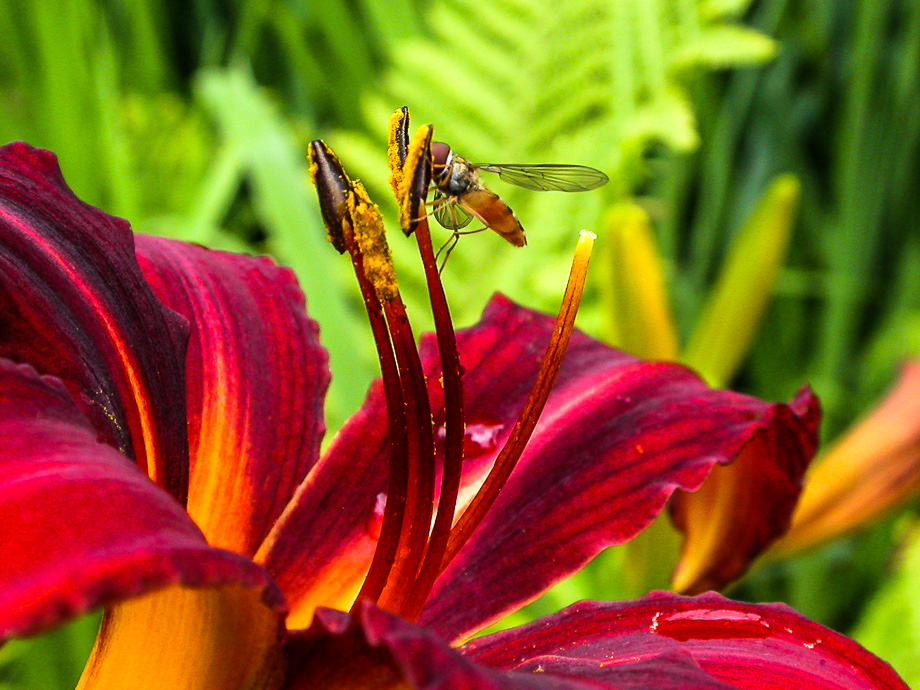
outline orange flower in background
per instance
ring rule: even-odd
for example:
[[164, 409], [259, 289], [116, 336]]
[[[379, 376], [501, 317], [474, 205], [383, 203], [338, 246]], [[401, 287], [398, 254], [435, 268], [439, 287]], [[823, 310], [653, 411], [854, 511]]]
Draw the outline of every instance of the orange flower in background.
[[898, 380], [881, 401], [851, 428], [832, 444], [810, 471], [789, 532], [770, 549], [776, 555], [800, 551], [840, 536], [866, 525], [910, 501], [920, 492], [920, 361], [914, 360], [903, 364]]

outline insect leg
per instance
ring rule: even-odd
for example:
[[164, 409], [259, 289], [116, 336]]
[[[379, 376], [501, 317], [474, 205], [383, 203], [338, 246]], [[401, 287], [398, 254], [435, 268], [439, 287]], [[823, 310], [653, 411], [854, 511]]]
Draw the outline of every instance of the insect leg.
[[443, 210], [445, 207], [455, 203], [455, 200], [449, 197], [439, 195], [430, 201], [426, 201], [425, 205], [428, 209], [424, 215], [418, 218], [412, 220], [412, 222], [419, 222], [425, 218], [433, 214], [436, 214]]
[[441, 275], [446, 265], [448, 259], [455, 246], [456, 246], [459, 240], [460, 234], [459, 232], [454, 232], [441, 246], [435, 256], [436, 263], [443, 251], [444, 255], [443, 260], [438, 270], [439, 276]]
[[457, 231], [453, 234], [460, 235], [468, 235], [477, 234], [484, 231], [490, 228], [484, 227], [473, 230]]
[[451, 235], [439, 249], [435, 256], [435, 261], [444, 253], [443, 261], [439, 269], [439, 275], [443, 272], [444, 268], [451, 253], [458, 243], [461, 235], [468, 235], [480, 233], [488, 229], [487, 226], [473, 230], [468, 230], [462, 231], [454, 229]]

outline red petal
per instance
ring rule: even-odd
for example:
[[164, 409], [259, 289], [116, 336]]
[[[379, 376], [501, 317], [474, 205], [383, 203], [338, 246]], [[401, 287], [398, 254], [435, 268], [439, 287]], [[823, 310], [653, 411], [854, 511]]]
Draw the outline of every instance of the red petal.
[[[382, 387], [378, 381], [372, 385], [365, 402], [333, 439], [326, 452], [299, 489], [291, 506], [282, 516], [262, 547], [257, 558], [273, 576], [284, 594], [290, 608], [288, 627], [296, 630], [309, 626], [316, 606], [349, 609], [359, 590], [374, 552], [379, 534], [379, 518], [377, 497], [385, 491], [387, 475], [387, 419]], [[466, 460], [463, 489], [482, 479], [490, 456]]]
[[680, 560], [673, 578], [674, 590], [684, 593], [697, 593], [711, 589], [718, 589], [740, 576], [752, 560], [787, 531], [802, 487], [804, 473], [815, 451], [817, 439], [814, 434], [803, 433], [803, 429], [816, 430], [819, 413], [812, 394], [805, 388], [789, 407], [777, 406], [768, 413], [773, 419], [766, 418], [730, 466], [716, 468], [700, 490], [692, 494], [681, 492], [675, 495], [670, 505], [675, 523], [686, 535]]
[[277, 267], [271, 259], [240, 256], [203, 249], [193, 245], [137, 235], [137, 252], [142, 270], [161, 301], [188, 319], [191, 329], [186, 371], [186, 383], [191, 463], [188, 511], [207, 537], [210, 544], [252, 556], [318, 456], [324, 428], [322, 403], [329, 380], [326, 352], [319, 345], [317, 325], [306, 317], [303, 296], [291, 271]]
[[617, 664], [677, 650], [691, 655], [706, 672], [740, 689], [807, 688], [811, 690], [906, 690], [906, 686], [889, 666], [852, 641], [805, 618], [783, 604], [762, 605], [733, 602], [713, 592], [692, 598], [657, 591], [633, 602], [582, 602], [529, 625], [474, 640], [460, 650], [478, 662], [504, 670], [529, 669], [546, 663], [548, 669], [575, 659]]
[[[781, 488], [794, 487], [816, 444], [816, 401], [809, 395], [792, 407], [768, 404], [743, 395], [710, 389], [687, 368], [667, 363], [646, 363], [575, 333], [554, 390], [518, 467], [475, 535], [441, 577], [420, 620], [449, 640], [460, 640], [534, 598], [558, 580], [578, 570], [603, 548], [626, 542], [650, 524], [676, 489], [698, 490], [715, 465], [730, 463], [754, 436], [782, 440], [789, 457], [761, 456], [762, 461], [774, 463], [769, 472], [785, 474], [789, 466], [796, 471]], [[553, 319], [517, 307], [502, 297], [492, 301], [479, 325], [459, 335], [466, 405], [471, 418], [512, 420], [523, 403], [551, 329]], [[791, 501], [782, 502], [789, 514]]]
[[[698, 489], [715, 464], [730, 463], [757, 430], [797, 440], [791, 454], [804, 459], [813, 448], [815, 433], [812, 397], [794, 410], [784, 405], [770, 405], [745, 396], [709, 389], [693, 373], [678, 365], [646, 363], [576, 333], [549, 403], [525, 455], [476, 534], [441, 578], [421, 619], [451, 641], [462, 638], [535, 597], [559, 579], [575, 571], [606, 546], [627, 541], [652, 521], [676, 488]], [[264, 564], [278, 579], [291, 607], [290, 628], [307, 627], [317, 605], [348, 608], [360, 584], [376, 544], [369, 534], [377, 494], [385, 489], [386, 437], [384, 402], [376, 385], [362, 408], [340, 432], [269, 539]], [[500, 297], [493, 300], [479, 325], [458, 334], [470, 441], [464, 468], [465, 488], [479, 480], [512, 427], [528, 393], [553, 324], [551, 318], [521, 308]], [[444, 423], [433, 337], [421, 340], [436, 428]]]
[[281, 605], [265, 571], [237, 555], [210, 547], [179, 504], [111, 447], [98, 441], [96, 432], [59, 382], [49, 377], [39, 377], [31, 367], [0, 360], [0, 513], [0, 543], [4, 546], [0, 565], [0, 639], [33, 634], [93, 608], [174, 584], [205, 588], [235, 583], [266, 592], [273, 606]]
[[320, 608], [312, 629], [291, 641], [287, 650], [290, 661], [287, 690], [311, 690], [320, 687], [374, 688], [378, 690], [407, 687], [418, 690], [583, 690], [608, 688], [622, 690], [724, 690], [730, 687], [703, 673], [689, 655], [669, 653], [654, 659], [619, 665], [572, 659], [556, 668], [549, 668], [555, 662], [547, 659], [547, 666], [529, 668], [521, 672], [501, 672], [473, 662], [446, 645], [429, 632], [364, 602], [357, 616]]
[[66, 186], [53, 154], [16, 143], [0, 148], [0, 352], [0, 357], [31, 364], [43, 373], [59, 377], [104, 439], [136, 462], [179, 499], [185, 501], [187, 474], [183, 370], [187, 325], [158, 301], [142, 276], [135, 259], [132, 235], [128, 224], [79, 201]]
[[387, 473], [387, 420], [382, 388], [379, 381], [373, 385], [365, 403], [337, 434], [318, 464], [313, 468], [298, 491], [289, 510], [285, 512], [266, 540], [257, 558], [273, 576], [284, 593], [291, 610], [287, 621], [290, 629], [304, 628], [310, 625], [315, 607], [321, 606], [348, 609], [356, 596], [372, 558], [379, 530], [374, 528], [374, 513], [377, 494], [385, 489]]
[[913, 499], [920, 493], [920, 360], [914, 359], [904, 364], [897, 381], [880, 402], [822, 453], [822, 458], [811, 467], [789, 531], [772, 549], [772, 553], [785, 555], [811, 547], [868, 524]]

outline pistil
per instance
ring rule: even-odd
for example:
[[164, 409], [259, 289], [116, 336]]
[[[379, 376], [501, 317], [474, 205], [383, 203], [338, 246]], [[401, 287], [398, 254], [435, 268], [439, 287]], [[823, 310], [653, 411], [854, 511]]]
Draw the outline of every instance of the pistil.
[[450, 533], [441, 568], [442, 572], [467, 542], [499, 495], [526, 447], [547, 401], [557, 376], [574, 327], [574, 322], [580, 302], [593, 243], [596, 237], [593, 233], [582, 231], [577, 246], [566, 289], [552, 335], [535, 382], [520, 416], [485, 481]]

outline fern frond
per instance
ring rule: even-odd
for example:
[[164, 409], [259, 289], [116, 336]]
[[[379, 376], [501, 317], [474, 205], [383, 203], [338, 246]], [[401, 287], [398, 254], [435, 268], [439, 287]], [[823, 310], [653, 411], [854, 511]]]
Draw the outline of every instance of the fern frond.
[[704, 0], [700, 5], [700, 16], [705, 20], [717, 20], [731, 18], [736, 18], [742, 16], [752, 4], [752, 0]]
[[687, 129], [693, 119], [683, 85], [688, 69], [708, 69], [759, 63], [771, 57], [776, 45], [762, 34], [722, 21], [744, 7], [742, 0], [592, 0], [576, 3], [546, 3], [541, 0], [494, 0], [486, 4], [467, 0], [443, 0], [433, 3], [424, 21], [430, 32], [414, 37], [394, 50], [394, 65], [376, 91], [395, 106], [404, 103], [440, 128], [449, 125], [453, 141], [475, 150], [464, 149], [471, 158], [481, 160], [517, 156], [519, 161], [555, 159], [569, 151], [568, 142], [576, 128], [600, 123], [607, 129], [604, 144], [587, 162], [603, 166], [623, 157], [609, 149], [640, 131], [647, 142], [661, 141], [670, 146], [692, 147], [697, 138]]
[[363, 4], [363, 13], [378, 41], [389, 51], [393, 50], [406, 36], [415, 34], [420, 28], [420, 20], [414, 0], [366, 0]]
[[483, 293], [468, 300], [478, 305], [497, 285], [517, 284], [529, 303], [547, 307], [553, 300], [539, 297], [556, 262], [553, 253], [568, 245], [576, 229], [595, 226], [603, 204], [634, 192], [648, 177], [643, 160], [650, 146], [658, 144], [679, 151], [693, 150], [698, 142], [696, 123], [685, 83], [691, 71], [753, 63], [767, 59], [773, 48], [772, 41], [726, 20], [742, 3], [714, 5], [714, 0], [582, 0], [577, 3], [548, 3], [543, 0], [434, 0], [422, 20], [426, 30], [393, 47], [391, 70], [364, 95], [364, 111], [374, 117], [366, 126], [379, 137], [373, 146], [360, 146], [353, 135], [339, 137], [358, 158], [347, 163], [357, 176], [379, 174], [383, 162], [384, 114], [403, 104], [410, 106], [414, 121], [434, 123], [436, 139], [448, 141], [458, 153], [474, 162], [568, 162], [598, 166], [611, 176], [612, 184], [593, 194], [532, 194], [496, 183], [495, 190], [515, 208], [531, 239], [526, 263], [513, 248], [504, 249], [500, 238], [484, 235], [465, 239], [444, 276], [450, 282], [453, 271], [464, 276], [472, 267], [488, 265], [501, 276], [492, 281], [487, 274], [463, 290]]
[[695, 68], [729, 68], [761, 63], [773, 57], [777, 49], [776, 42], [760, 33], [740, 26], [716, 26], [704, 30], [692, 40], [686, 42], [674, 56], [674, 67], [678, 69]]

